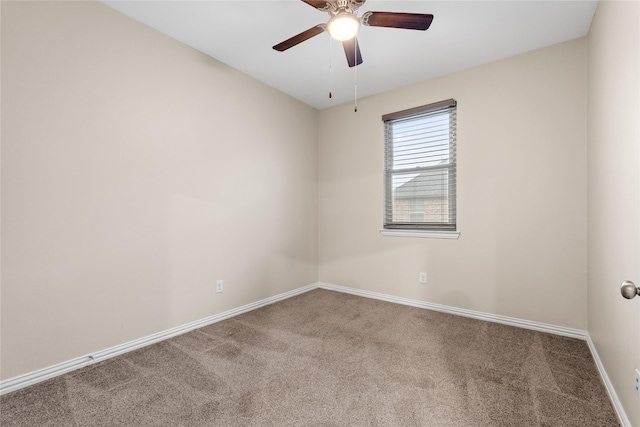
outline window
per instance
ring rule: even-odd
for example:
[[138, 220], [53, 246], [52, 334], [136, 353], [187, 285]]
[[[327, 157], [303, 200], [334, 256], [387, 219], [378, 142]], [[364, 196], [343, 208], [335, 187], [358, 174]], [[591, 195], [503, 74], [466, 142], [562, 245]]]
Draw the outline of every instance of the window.
[[385, 186], [384, 227], [383, 234], [400, 235], [422, 235], [426, 237], [442, 237], [457, 238], [456, 223], [456, 101], [452, 99], [383, 116], [385, 136], [385, 167], [384, 174]]

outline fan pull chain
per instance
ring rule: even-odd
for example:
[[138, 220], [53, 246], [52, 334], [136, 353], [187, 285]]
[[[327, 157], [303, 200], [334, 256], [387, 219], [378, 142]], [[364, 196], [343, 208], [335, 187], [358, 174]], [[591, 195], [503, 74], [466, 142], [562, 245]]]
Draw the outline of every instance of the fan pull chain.
[[329, 59], [329, 97], [331, 100], [332, 96], [332, 37], [329, 37], [329, 50], [330, 54]]
[[354, 53], [356, 66], [355, 64], [354, 69], [354, 112], [358, 112], [357, 101], [357, 67], [358, 69], [357, 60], [357, 48], [353, 50], [356, 52]]

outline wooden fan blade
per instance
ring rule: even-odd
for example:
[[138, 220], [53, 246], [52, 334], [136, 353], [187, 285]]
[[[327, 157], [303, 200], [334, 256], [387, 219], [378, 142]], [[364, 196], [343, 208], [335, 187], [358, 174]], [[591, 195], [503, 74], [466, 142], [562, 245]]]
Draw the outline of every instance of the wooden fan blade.
[[362, 16], [361, 21], [363, 25], [381, 27], [397, 28], [419, 30], [423, 31], [428, 29], [432, 22], [433, 18], [432, 14], [403, 13], [389, 12], [374, 12], [370, 11], [364, 13]]
[[356, 37], [351, 38], [353, 39], [347, 40], [342, 42], [348, 63], [349, 67], [353, 67], [359, 65], [363, 62], [358, 42]]
[[286, 50], [325, 31], [326, 24], [320, 24], [311, 28], [276, 45], [272, 48], [281, 52]]
[[301, 0], [305, 3], [317, 9], [322, 11], [326, 11], [328, 8], [328, 3], [324, 0]]

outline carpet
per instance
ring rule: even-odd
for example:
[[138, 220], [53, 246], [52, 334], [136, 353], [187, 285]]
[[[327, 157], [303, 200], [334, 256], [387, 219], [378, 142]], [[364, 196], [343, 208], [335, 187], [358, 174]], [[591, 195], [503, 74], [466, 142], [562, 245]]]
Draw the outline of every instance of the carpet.
[[585, 341], [325, 290], [317, 289], [46, 381], [0, 397], [0, 425], [5, 426], [461, 426], [619, 426], [618, 420]]

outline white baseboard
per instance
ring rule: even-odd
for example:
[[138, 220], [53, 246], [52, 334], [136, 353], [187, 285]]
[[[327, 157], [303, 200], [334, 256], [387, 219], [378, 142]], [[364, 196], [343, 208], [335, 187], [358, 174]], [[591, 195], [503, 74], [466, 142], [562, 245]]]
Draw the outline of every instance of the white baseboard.
[[319, 284], [315, 283], [280, 294], [215, 315], [154, 334], [87, 355], [80, 357], [29, 373], [5, 380], [0, 382], [0, 395], [6, 394], [86, 366], [150, 345], [193, 330], [211, 324], [236, 316], [317, 288]]
[[9, 379], [0, 382], [0, 395], [14, 391], [66, 373], [170, 338], [256, 309], [318, 288], [345, 293], [420, 308], [493, 322], [575, 338], [586, 340], [615, 409], [623, 427], [632, 427], [610, 380], [599, 357], [596, 349], [587, 331], [476, 311], [432, 303], [320, 282], [280, 294], [196, 321], [151, 335], [81, 357]]
[[599, 356], [596, 348], [589, 334], [587, 337], [587, 343], [601, 376], [613, 405], [620, 421], [623, 427], [632, 427], [631, 423], [624, 410], [624, 409], [610, 380], [602, 362]]
[[482, 320], [550, 333], [579, 339], [586, 340], [587, 336], [587, 331], [569, 328], [521, 319], [487, 313], [432, 303], [384, 294], [345, 287], [324, 283], [319, 283], [318, 287], [324, 289], [336, 291], [399, 304], [457, 315]]

